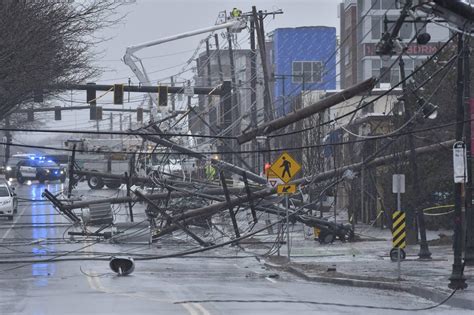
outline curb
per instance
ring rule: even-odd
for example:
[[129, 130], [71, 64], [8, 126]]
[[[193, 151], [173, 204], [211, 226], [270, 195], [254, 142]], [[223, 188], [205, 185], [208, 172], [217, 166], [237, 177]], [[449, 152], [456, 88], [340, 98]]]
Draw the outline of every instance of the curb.
[[[266, 262], [265, 261], [264, 266], [281, 270], [285, 270], [305, 280], [314, 282], [335, 284], [353, 287], [368, 288], [393, 291], [404, 292], [432, 301], [436, 303], [440, 303], [447, 298], [446, 293], [413, 285], [404, 285], [396, 283], [385, 282], [369, 280], [363, 280], [337, 277], [337, 278], [318, 276], [309, 276], [299, 269], [292, 266], [278, 265]], [[455, 295], [462, 293], [457, 293], [447, 301], [444, 304], [454, 307], [463, 309], [474, 310], [474, 301], [467, 299], [461, 298]]]

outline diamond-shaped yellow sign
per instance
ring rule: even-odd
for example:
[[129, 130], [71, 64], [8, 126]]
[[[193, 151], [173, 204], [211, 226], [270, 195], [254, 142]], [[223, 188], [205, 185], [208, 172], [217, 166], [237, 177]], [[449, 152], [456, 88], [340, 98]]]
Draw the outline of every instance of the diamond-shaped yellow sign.
[[284, 182], [287, 183], [301, 170], [301, 165], [297, 162], [295, 160], [292, 156], [285, 152], [271, 165], [270, 169]]

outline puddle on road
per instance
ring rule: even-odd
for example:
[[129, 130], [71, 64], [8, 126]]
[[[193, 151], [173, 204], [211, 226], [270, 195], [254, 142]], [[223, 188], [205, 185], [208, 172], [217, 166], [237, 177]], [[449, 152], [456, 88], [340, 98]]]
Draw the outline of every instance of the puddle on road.
[[[53, 207], [42, 204], [38, 204], [33, 203], [32, 206], [31, 216], [32, 228], [32, 239], [48, 239], [56, 236], [56, 233], [52, 227], [41, 227], [48, 223], [53, 225], [55, 212]], [[55, 274], [56, 268], [54, 263], [37, 263], [32, 265], [31, 270], [31, 274], [35, 280], [33, 284], [37, 287], [44, 287], [48, 285], [49, 277]], [[36, 246], [31, 249], [33, 255], [45, 257], [43, 256], [48, 253], [48, 250], [55, 250], [54, 245], [47, 249], [40, 246]], [[36, 186], [32, 186], [31, 193], [31, 199], [36, 200], [41, 198], [42, 191], [44, 188], [43, 184]]]

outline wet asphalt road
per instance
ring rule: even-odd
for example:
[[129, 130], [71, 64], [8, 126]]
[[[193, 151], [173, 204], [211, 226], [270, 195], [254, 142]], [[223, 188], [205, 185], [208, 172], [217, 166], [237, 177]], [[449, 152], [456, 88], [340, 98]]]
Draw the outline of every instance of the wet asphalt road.
[[[237, 250], [229, 247], [203, 253], [199, 256], [158, 260], [136, 261], [135, 273], [126, 277], [120, 277], [110, 271], [107, 260], [111, 255], [120, 253], [136, 257], [146, 254], [160, 255], [189, 249], [190, 246], [171, 238], [152, 246], [145, 244], [147, 234], [141, 228], [131, 231], [137, 237], [132, 244], [110, 244], [106, 242], [96, 243], [94, 239], [84, 242], [75, 242], [66, 235], [71, 225], [47, 202], [24, 202], [20, 206], [13, 222], [2, 219], [0, 223], [0, 260], [15, 260], [15, 263], [0, 264], [0, 314], [189, 314], [193, 315], [230, 314], [404, 314], [409, 312], [355, 307], [362, 305], [385, 307], [418, 308], [430, 306], [432, 302], [402, 293], [339, 286], [307, 282], [286, 273], [267, 270], [255, 257], [241, 252], [236, 256]], [[20, 198], [39, 200], [45, 188], [53, 192], [65, 189], [64, 185], [52, 183], [44, 185], [17, 186], [17, 192]], [[460, 314], [469, 312], [443, 306], [421, 314]], [[116, 191], [91, 192], [82, 184], [81, 193], [85, 196], [114, 195]], [[49, 259], [53, 257], [72, 260], [57, 262], [28, 263], [33, 258]], [[95, 260], [88, 260], [93, 254]]]

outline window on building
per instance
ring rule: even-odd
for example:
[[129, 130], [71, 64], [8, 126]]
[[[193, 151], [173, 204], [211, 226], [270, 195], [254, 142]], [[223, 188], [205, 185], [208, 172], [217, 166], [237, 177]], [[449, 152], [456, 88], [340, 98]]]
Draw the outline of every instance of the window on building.
[[367, 115], [369, 113], [373, 113], [374, 111], [374, 103], [372, 102], [368, 104], [365, 101], [361, 110], [362, 115]]
[[404, 23], [403, 24], [400, 30], [400, 37], [403, 39], [411, 39], [412, 37], [413, 23], [409, 23]]
[[[380, 9], [380, 0], [372, 0], [368, 3], [369, 7], [366, 8], [367, 10], [371, 8], [373, 9], [371, 10], [376, 10]], [[365, 3], [367, 3], [366, 1]]]
[[381, 9], [385, 10], [390, 9], [398, 9], [399, 7], [399, 1], [389, 0], [381, 0]]
[[379, 16], [372, 16], [371, 19], [371, 38], [375, 40], [379, 40], [381, 37], [383, 26], [382, 18]]
[[294, 61], [292, 67], [292, 83], [318, 83], [322, 82], [323, 70], [323, 66], [322, 62], [318, 61]]

